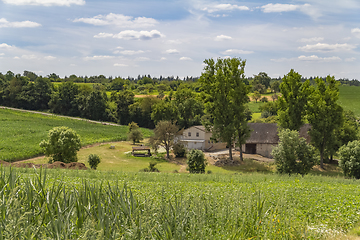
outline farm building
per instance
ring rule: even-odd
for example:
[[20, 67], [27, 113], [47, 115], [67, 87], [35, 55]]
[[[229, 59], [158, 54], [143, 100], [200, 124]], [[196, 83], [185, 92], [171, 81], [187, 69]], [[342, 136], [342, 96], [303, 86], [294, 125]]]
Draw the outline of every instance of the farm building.
[[[251, 130], [251, 134], [246, 143], [242, 145], [242, 149], [244, 153], [251, 154], [258, 154], [267, 157], [272, 157], [271, 154], [272, 148], [277, 145], [279, 141], [278, 132], [278, 128], [277, 124], [269, 123], [249, 123]], [[206, 151], [213, 151], [227, 148], [226, 147], [226, 143], [218, 142], [211, 140], [212, 133], [208, 131], [202, 126], [194, 126], [184, 130], [182, 135], [178, 136], [178, 139], [186, 145], [188, 149], [198, 149]], [[306, 124], [301, 128], [299, 132], [300, 136], [305, 138], [309, 143], [310, 139], [308, 133], [309, 128], [310, 130], [310, 125]]]

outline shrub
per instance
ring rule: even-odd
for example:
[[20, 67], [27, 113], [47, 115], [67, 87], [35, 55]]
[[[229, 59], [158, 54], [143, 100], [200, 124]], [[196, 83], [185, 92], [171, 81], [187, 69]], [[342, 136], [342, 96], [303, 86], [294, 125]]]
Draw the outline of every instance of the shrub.
[[180, 157], [184, 157], [186, 154], [186, 148], [184, 144], [180, 142], [178, 142], [174, 144], [173, 148], [173, 152], [177, 158]]
[[160, 172], [155, 166], [158, 164], [155, 162], [149, 162], [149, 167], [147, 168], [145, 168], [141, 171], [148, 172]]
[[266, 103], [264, 102], [268, 102], [268, 101], [267, 97], [263, 96], [260, 100], [260, 101]]
[[299, 137], [299, 133], [296, 131], [292, 131], [288, 129], [280, 131], [279, 135], [280, 141], [278, 146], [273, 149], [272, 154], [274, 158], [278, 173], [296, 174], [300, 174], [303, 176], [308, 173], [311, 169], [317, 162], [315, 155], [315, 149], [311, 145], [307, 144], [305, 139]]
[[360, 179], [360, 141], [356, 140], [351, 142], [350, 142], [346, 145], [342, 146], [339, 150], [340, 161], [339, 164], [343, 171], [345, 176], [350, 177], [357, 178], [355, 179]]
[[140, 142], [142, 139], [143, 141], [143, 135], [137, 124], [138, 123], [132, 122], [128, 124], [129, 129], [128, 136], [128, 140], [133, 142], [133, 144]]
[[45, 148], [45, 155], [50, 157], [49, 164], [56, 161], [65, 162], [63, 163], [77, 162], [77, 151], [80, 150], [81, 145], [80, 142], [80, 138], [78, 134], [73, 130], [67, 127], [61, 126], [63, 127], [56, 127], [50, 130], [48, 134], [48, 140], [44, 140], [39, 144], [41, 148]]
[[90, 154], [88, 157], [88, 162], [91, 168], [92, 169], [96, 170], [98, 165], [101, 161], [99, 156], [95, 154]]
[[191, 149], [189, 153], [187, 155], [187, 162], [188, 166], [187, 170], [191, 173], [205, 173], [205, 167], [207, 164], [205, 157], [203, 152], [197, 149]]

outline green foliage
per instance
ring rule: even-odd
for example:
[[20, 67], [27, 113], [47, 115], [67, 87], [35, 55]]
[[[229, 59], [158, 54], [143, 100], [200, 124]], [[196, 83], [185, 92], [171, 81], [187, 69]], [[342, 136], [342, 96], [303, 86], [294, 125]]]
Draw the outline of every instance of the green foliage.
[[40, 147], [44, 149], [46, 156], [51, 156], [49, 163], [57, 161], [64, 162], [64, 163], [77, 162], [77, 151], [80, 150], [81, 145], [80, 142], [80, 138], [78, 134], [73, 130], [69, 128], [62, 126], [64, 127], [56, 127], [49, 131], [48, 136], [48, 140], [44, 140], [40, 143]]
[[94, 154], [90, 154], [88, 157], [88, 162], [91, 168], [92, 169], [96, 170], [98, 165], [101, 161], [100, 157], [98, 155]]
[[339, 150], [340, 161], [339, 164], [343, 171], [345, 176], [353, 178], [360, 179], [360, 140], [350, 142], [346, 145], [342, 146]]
[[279, 92], [280, 91], [280, 87], [281, 81], [276, 80], [272, 82], [270, 86], [271, 90], [275, 93]]
[[188, 164], [187, 170], [191, 173], [205, 173], [205, 167], [207, 164], [204, 154], [201, 150], [195, 149], [191, 149], [187, 155], [187, 166]]
[[153, 147], [156, 146], [160, 146], [164, 147], [166, 151], [166, 155], [169, 160], [170, 156], [170, 154], [169, 156], [170, 150], [174, 144], [174, 139], [176, 135], [178, 132], [178, 127], [174, 124], [169, 121], [162, 121], [158, 122], [154, 130], [154, 136], [151, 140], [151, 144]]
[[[44, 116], [43, 114], [27, 113], [19, 111], [0, 109], [0, 144], [1, 148], [0, 153], [0, 160], [11, 161], [25, 159], [38, 156], [43, 154], [43, 149], [40, 148], [39, 144], [43, 139], [47, 138], [47, 132], [53, 128], [59, 126], [66, 126], [76, 131], [81, 137], [81, 141], [82, 145], [87, 145], [99, 142], [124, 141], [127, 139], [126, 135], [128, 130], [128, 126], [115, 126], [91, 123], [87, 121], [75, 120], [62, 117], [50, 116]], [[145, 138], [153, 134], [152, 130], [142, 128], [141, 130]]]
[[288, 174], [300, 174], [303, 176], [307, 174], [317, 162], [317, 160], [315, 157], [315, 150], [312, 146], [307, 144], [305, 139], [299, 137], [298, 131], [292, 131], [288, 129], [280, 130], [279, 137], [280, 141], [278, 145], [273, 149], [272, 154], [274, 158], [278, 172]]
[[310, 96], [308, 104], [307, 118], [311, 126], [309, 133], [313, 145], [320, 153], [320, 164], [323, 169], [323, 160], [326, 151], [332, 153], [332, 149], [336, 146], [338, 140], [336, 134], [337, 129], [340, 129], [343, 125], [343, 110], [337, 103], [339, 95], [339, 83], [335, 81], [335, 78], [328, 76], [325, 83], [323, 79], [319, 78], [315, 79], [316, 83], [316, 87]]
[[179, 141], [180, 142], [175, 143], [173, 146], [173, 152], [175, 155], [175, 157], [180, 158], [185, 156], [186, 154], [186, 148], [184, 144]]
[[257, 103], [257, 102], [261, 97], [261, 93], [258, 91], [254, 91], [252, 98], [254, 99], [256, 103]]
[[260, 101], [265, 103], [268, 102], [268, 98], [264, 96], [260, 99]]
[[4, 239], [185, 239], [324, 239], [330, 238], [339, 239], [360, 220], [360, 191], [358, 181], [337, 178], [321, 177], [308, 175], [303, 178], [255, 173], [249, 174], [177, 174], [167, 173], [153, 174], [138, 172], [92, 171], [46, 170], [0, 168], [0, 192], [0, 199], [4, 199], [0, 209], [1, 223], [0, 236]]
[[[204, 62], [206, 65], [199, 81], [202, 85], [202, 96], [204, 99], [206, 112], [209, 116], [205, 119], [203, 123], [208, 130], [211, 129], [212, 133], [212, 137], [223, 142], [226, 142], [228, 146], [232, 146], [235, 139], [237, 139], [237, 143], [241, 145], [249, 135], [249, 129], [247, 123], [248, 117], [246, 105], [249, 100], [248, 96], [249, 88], [244, 82], [244, 70], [246, 61], [239, 58], [232, 58], [224, 59], [218, 58], [215, 64], [214, 59], [206, 59]], [[229, 148], [229, 156], [232, 161], [232, 148]]]
[[292, 130], [299, 130], [304, 123], [305, 119], [307, 103], [310, 92], [310, 83], [308, 80], [303, 83], [301, 81], [301, 75], [292, 69], [289, 73], [283, 77], [282, 82], [280, 85], [280, 89], [282, 96], [278, 99], [279, 107], [278, 113], [279, 119], [279, 125], [284, 128], [288, 128]]
[[264, 86], [265, 90], [270, 87], [270, 82], [271, 78], [266, 74], [268, 73], [262, 72], [261, 72], [257, 75], [255, 75], [253, 80], [252, 83], [253, 86], [257, 84], [262, 84]]
[[149, 167], [143, 169], [142, 171], [145, 172], [161, 172], [155, 167], [157, 164], [157, 162], [152, 161], [154, 162], [149, 162]]
[[128, 135], [127, 133], [128, 139], [128, 140], [133, 142], [133, 144], [138, 143], [142, 140], [143, 140], [143, 135], [137, 124], [138, 123], [132, 122], [128, 124], [129, 130]]

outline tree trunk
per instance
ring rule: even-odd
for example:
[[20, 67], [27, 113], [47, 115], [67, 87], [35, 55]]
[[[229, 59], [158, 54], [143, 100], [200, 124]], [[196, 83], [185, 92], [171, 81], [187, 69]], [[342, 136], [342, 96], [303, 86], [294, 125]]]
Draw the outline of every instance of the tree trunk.
[[233, 161], [232, 150], [232, 145], [230, 145], [229, 148], [229, 158], [232, 162]]
[[324, 152], [321, 148], [320, 155], [320, 165], [321, 169], [324, 169], [323, 163], [324, 153], [322, 152]]
[[242, 147], [240, 144], [240, 150], [239, 148], [240, 154], [240, 161], [243, 161], [243, 156]]
[[170, 159], [169, 152], [169, 146], [166, 146], [166, 151], [167, 159]]

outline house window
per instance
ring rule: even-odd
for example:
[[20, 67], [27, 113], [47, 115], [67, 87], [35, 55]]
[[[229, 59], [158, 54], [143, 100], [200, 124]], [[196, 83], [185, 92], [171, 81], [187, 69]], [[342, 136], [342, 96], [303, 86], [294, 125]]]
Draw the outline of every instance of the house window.
[[197, 137], [199, 137], [199, 133], [197, 131], [196, 136]]
[[208, 140], [209, 145], [210, 144], [210, 140]]
[[191, 137], [191, 132], [188, 132], [188, 136]]

